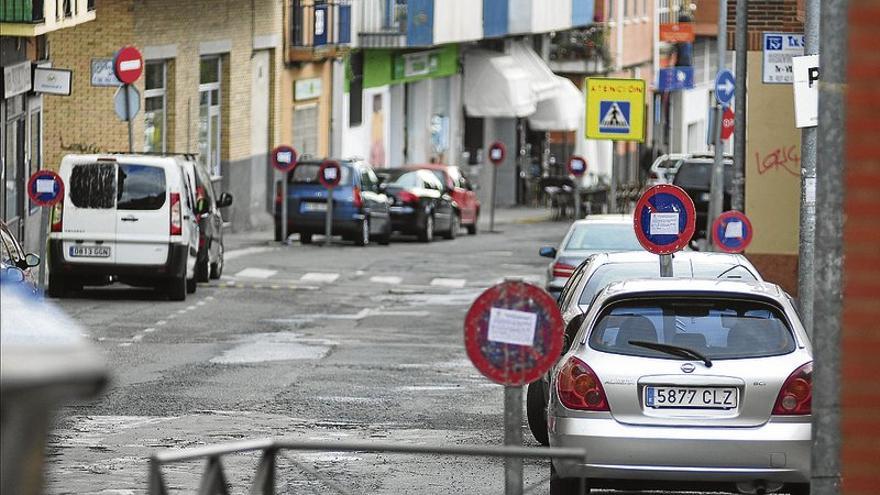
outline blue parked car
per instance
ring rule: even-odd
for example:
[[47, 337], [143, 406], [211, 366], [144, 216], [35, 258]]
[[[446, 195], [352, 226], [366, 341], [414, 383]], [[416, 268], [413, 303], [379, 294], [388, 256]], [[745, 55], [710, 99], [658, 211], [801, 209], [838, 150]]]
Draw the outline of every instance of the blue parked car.
[[[388, 197], [378, 189], [380, 181], [370, 166], [362, 162], [347, 160], [338, 160], [342, 173], [340, 183], [333, 191], [333, 212], [332, 233], [361, 246], [367, 245], [373, 240], [383, 245], [389, 244], [392, 231]], [[298, 233], [303, 244], [311, 244], [314, 233], [324, 235], [328, 192], [318, 179], [318, 172], [322, 161], [301, 161], [287, 175], [288, 186], [287, 197], [287, 234]], [[282, 241], [282, 213], [280, 186], [276, 196], [275, 213], [275, 241]]]

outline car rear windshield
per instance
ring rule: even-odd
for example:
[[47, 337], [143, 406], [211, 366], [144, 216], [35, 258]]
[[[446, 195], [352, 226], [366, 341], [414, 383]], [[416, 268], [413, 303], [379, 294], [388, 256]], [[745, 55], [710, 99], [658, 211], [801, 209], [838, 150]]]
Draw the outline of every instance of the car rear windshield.
[[[683, 163], [676, 174], [674, 181], [675, 185], [687, 189], [709, 189], [713, 164], [711, 161], [703, 161], [699, 162], [687, 162]], [[732, 178], [733, 169], [730, 161], [726, 161], [724, 168], [724, 182], [729, 190]]]
[[758, 300], [699, 297], [665, 298], [653, 297], [649, 299], [632, 299], [613, 304], [603, 310], [588, 338], [590, 347], [597, 350], [617, 354], [674, 359], [670, 354], [632, 344], [636, 341], [674, 345], [696, 351], [712, 359], [758, 358], [785, 354], [794, 351], [796, 345], [793, 335], [781, 311], [776, 307]]
[[73, 167], [69, 179], [69, 197], [73, 205], [79, 208], [106, 209], [115, 207], [116, 191], [116, 162], [99, 162], [98, 163], [78, 164]]
[[134, 164], [119, 164], [119, 172], [118, 179], [119, 189], [117, 193], [117, 208], [125, 210], [156, 210], [161, 208], [166, 200], [166, 181], [164, 168], [159, 167]]
[[586, 250], [607, 252], [612, 251], [622, 251], [641, 250], [642, 248], [637, 239], [632, 224], [611, 224], [594, 223], [576, 225], [563, 250]]
[[[289, 173], [289, 184], [314, 184], [321, 185], [317, 175], [322, 163], [311, 163], [307, 162], [305, 163], [298, 163], [291, 173]], [[341, 164], [342, 175], [339, 186], [350, 185], [350, 167]]]
[[[587, 282], [579, 300], [579, 305], [587, 305], [591, 304], [597, 293], [611, 283], [641, 278], [654, 278], [659, 277], [659, 262], [631, 262], [627, 263], [607, 263], [597, 268]], [[739, 280], [756, 281], [755, 276], [742, 265], [727, 264], [693, 264], [686, 260], [674, 260], [673, 265], [673, 272], [675, 277], [688, 278], [713, 279], [717, 278]]]

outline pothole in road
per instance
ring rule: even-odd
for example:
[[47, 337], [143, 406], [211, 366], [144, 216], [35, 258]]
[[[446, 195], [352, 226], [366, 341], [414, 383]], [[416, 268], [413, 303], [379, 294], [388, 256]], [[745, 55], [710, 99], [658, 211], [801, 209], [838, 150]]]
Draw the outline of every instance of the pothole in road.
[[245, 364], [275, 361], [298, 360], [314, 360], [321, 359], [327, 355], [335, 342], [322, 339], [304, 339], [301, 334], [290, 332], [280, 332], [276, 333], [262, 333], [249, 336], [236, 346], [211, 359], [210, 363], [221, 364]]

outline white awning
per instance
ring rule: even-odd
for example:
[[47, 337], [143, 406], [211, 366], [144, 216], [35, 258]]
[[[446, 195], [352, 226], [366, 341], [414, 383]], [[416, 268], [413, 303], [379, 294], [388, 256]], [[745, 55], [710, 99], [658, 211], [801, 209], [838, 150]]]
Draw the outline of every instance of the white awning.
[[551, 97], [538, 102], [536, 112], [529, 117], [530, 129], [542, 131], [573, 131], [578, 129], [580, 121], [583, 117], [584, 109], [584, 95], [568, 78], [556, 76], [558, 84]]
[[537, 100], [544, 100], [553, 97], [559, 84], [556, 74], [551, 70], [540, 56], [528, 45], [526, 41], [521, 40], [511, 42], [509, 48], [509, 53], [515, 60], [517, 65], [528, 72], [531, 82], [531, 86]]
[[504, 117], [511, 118], [528, 116], [535, 112], [537, 100], [532, 89], [532, 80], [529, 73], [517, 64], [513, 57], [496, 52], [484, 50], [471, 50], [465, 53], [464, 74], [464, 103], [468, 115], [476, 117]]

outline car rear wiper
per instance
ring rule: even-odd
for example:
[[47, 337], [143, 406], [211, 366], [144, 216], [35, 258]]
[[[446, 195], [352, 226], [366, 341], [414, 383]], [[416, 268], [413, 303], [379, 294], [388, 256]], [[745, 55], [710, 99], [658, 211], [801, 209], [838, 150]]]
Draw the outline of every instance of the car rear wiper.
[[679, 357], [701, 360], [707, 368], [712, 368], [712, 362], [708, 357], [701, 353], [685, 347], [667, 344], [652, 342], [635, 340], [631, 340], [627, 342], [631, 345], [642, 347], [655, 350]]

